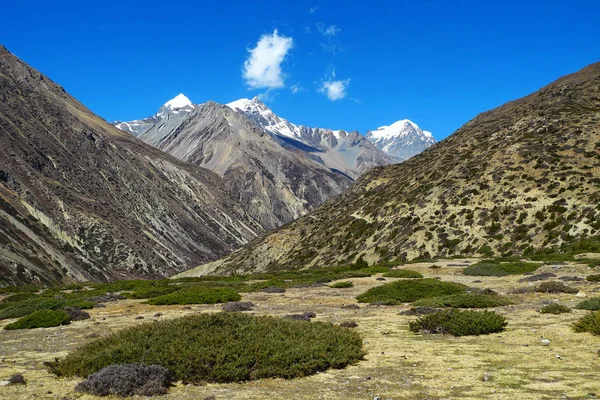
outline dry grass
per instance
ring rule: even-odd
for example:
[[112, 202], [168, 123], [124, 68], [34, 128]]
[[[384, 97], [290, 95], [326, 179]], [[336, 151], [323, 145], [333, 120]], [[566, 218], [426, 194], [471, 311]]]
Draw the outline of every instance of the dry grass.
[[[372, 287], [383, 284], [374, 277], [345, 279], [354, 282], [354, 287], [338, 291], [325, 287], [293, 289], [277, 296], [261, 293], [243, 293], [243, 301], [252, 301], [257, 306], [251, 313], [283, 316], [312, 310], [317, 315], [314, 321], [329, 321], [336, 324], [350, 320], [358, 322], [357, 330], [363, 337], [367, 354], [364, 361], [342, 370], [333, 370], [306, 378], [290, 380], [268, 379], [241, 384], [211, 384], [203, 386], [185, 386], [180, 383], [161, 399], [201, 399], [213, 394], [219, 399], [366, 399], [378, 396], [384, 399], [559, 399], [563, 396], [581, 400], [593, 392], [600, 397], [600, 383], [597, 378], [600, 362], [597, 352], [600, 347], [600, 337], [572, 331], [571, 324], [585, 314], [586, 310], [575, 310], [571, 313], [555, 315], [537, 313], [543, 301], [557, 300], [571, 307], [583, 300], [574, 294], [527, 293], [519, 295], [508, 295], [515, 304], [494, 309], [507, 317], [508, 325], [505, 332], [482, 337], [455, 337], [434, 335], [417, 335], [408, 331], [408, 322], [416, 318], [398, 314], [410, 306], [364, 306], [359, 309], [341, 309], [342, 305], [355, 303], [354, 297]], [[221, 305], [197, 305], [185, 310], [180, 306], [150, 306], [135, 299], [106, 304], [106, 308], [89, 310], [93, 319], [75, 322], [68, 326], [21, 332], [0, 330], [0, 381], [16, 373], [23, 373], [29, 385], [0, 387], [0, 399], [59, 399], [63, 397], [74, 398], [77, 379], [57, 379], [43, 368], [43, 362], [66, 356], [67, 352], [88, 341], [90, 336], [103, 335], [136, 324], [146, 323], [160, 310], [163, 319], [203, 312], [220, 312]], [[419, 271], [427, 278], [436, 277], [481, 288], [491, 288], [504, 295], [529, 283], [518, 283], [519, 276], [497, 277], [471, 277], [462, 275], [461, 267], [446, 267], [457, 260], [436, 262], [443, 268], [430, 269], [431, 262], [411, 265], [411, 269]], [[583, 266], [564, 265], [556, 268], [549, 266], [540, 268], [539, 272], [553, 272], [559, 276], [570, 275], [586, 276], [592, 272]], [[591, 298], [600, 287], [598, 282], [572, 282], [573, 286]], [[542, 337], [551, 340], [549, 347], [540, 343]], [[139, 315], [146, 317], [140, 321], [133, 319]], [[78, 399], [93, 399], [88, 394]]]

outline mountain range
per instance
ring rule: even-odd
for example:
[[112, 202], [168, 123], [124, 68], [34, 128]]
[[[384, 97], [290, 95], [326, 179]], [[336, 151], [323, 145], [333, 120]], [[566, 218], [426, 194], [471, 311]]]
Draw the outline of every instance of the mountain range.
[[[274, 229], [303, 215], [332, 197], [343, 192], [363, 173], [374, 167], [400, 162], [402, 158], [391, 155], [379, 149], [364, 136], [356, 132], [298, 126], [278, 116], [259, 99], [241, 99], [225, 105], [211, 102], [195, 105], [184, 95], [180, 94], [162, 106], [156, 114], [148, 118], [127, 122], [114, 122], [115, 126], [180, 159], [209, 169], [218, 174], [250, 215], [254, 217], [265, 229]], [[405, 126], [394, 125], [387, 135], [388, 147], [404, 157], [413, 156], [412, 149], [419, 151], [434, 143], [432, 136], [412, 124]]]
[[[370, 263], [392, 260], [473, 255], [504, 256], [530, 254], [540, 251], [552, 251], [600, 234], [600, 62], [558, 80], [530, 95], [478, 115], [447, 138], [401, 164], [375, 168], [364, 174], [346, 191], [307, 215], [254, 241], [223, 259], [206, 264], [182, 275], [190, 276], [212, 273], [225, 274], [293, 268], [322, 267], [351, 263], [362, 257]], [[384, 132], [374, 132], [383, 138]]]

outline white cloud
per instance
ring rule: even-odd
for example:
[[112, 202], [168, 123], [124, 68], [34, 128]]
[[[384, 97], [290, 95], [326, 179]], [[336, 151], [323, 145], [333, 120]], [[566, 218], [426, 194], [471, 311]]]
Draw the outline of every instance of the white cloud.
[[272, 35], [266, 34], [260, 37], [255, 48], [248, 50], [250, 54], [243, 66], [243, 77], [250, 88], [265, 88], [272, 89], [284, 87], [284, 77], [281, 69], [281, 65], [288, 53], [293, 47], [293, 38], [278, 35], [277, 29]]
[[346, 97], [347, 93], [347, 89], [350, 83], [350, 79], [344, 80], [333, 80], [335, 74], [332, 75], [332, 80], [328, 80], [323, 82], [321, 87], [318, 91], [325, 93], [330, 100], [334, 101], [342, 99]]
[[301, 92], [305, 91], [305, 87], [304, 89], [300, 84], [295, 84], [291, 86], [290, 85], [290, 89], [293, 95], [298, 94], [296, 93]]
[[316, 12], [319, 7], [320, 6], [316, 6], [309, 9], [309, 14], [312, 14]]
[[339, 28], [335, 25], [331, 25], [327, 27], [326, 27], [322, 22], [317, 24], [317, 28], [319, 32], [320, 33], [324, 36], [330, 38], [338, 34], [341, 30], [340, 28]]

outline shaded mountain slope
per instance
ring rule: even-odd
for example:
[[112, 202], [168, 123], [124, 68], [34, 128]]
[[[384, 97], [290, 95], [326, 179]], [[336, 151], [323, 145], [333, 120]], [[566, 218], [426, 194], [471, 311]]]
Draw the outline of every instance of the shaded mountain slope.
[[144, 276], [149, 277], [165, 276], [224, 255], [256, 236], [262, 228], [222, 190], [220, 177], [210, 171], [184, 163], [115, 128], [93, 114], [49, 79], [26, 65], [0, 46], [0, 285], [30, 282], [64, 282]]
[[157, 124], [143, 134], [140, 139], [182, 160], [210, 169], [222, 177], [224, 182], [245, 210], [266, 228], [273, 229], [302, 215], [321, 204], [327, 199], [345, 190], [353, 181], [348, 176], [333, 171], [313, 161], [308, 153], [262, 130], [241, 114], [224, 105], [213, 102], [208, 102], [197, 106], [183, 119], [174, 124], [172, 119]]
[[197, 268], [185, 274], [223, 273], [312, 266], [321, 267], [353, 261], [361, 254], [370, 261], [483, 253], [501, 255], [529, 253], [535, 249], [555, 247], [588, 236], [600, 235], [600, 62], [558, 80], [535, 93], [479, 115], [449, 137], [402, 164], [375, 169], [361, 177], [347, 192], [329, 201], [312, 213], [253, 242], [226, 258]]

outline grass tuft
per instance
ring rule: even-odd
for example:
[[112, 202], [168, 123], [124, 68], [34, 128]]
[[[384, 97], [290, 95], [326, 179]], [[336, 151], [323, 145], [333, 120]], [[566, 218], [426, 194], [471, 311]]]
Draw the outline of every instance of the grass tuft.
[[554, 303], [543, 306], [540, 310], [540, 313], [549, 314], [555, 314], [570, 313], [571, 309], [568, 307], [564, 305], [557, 303]]

